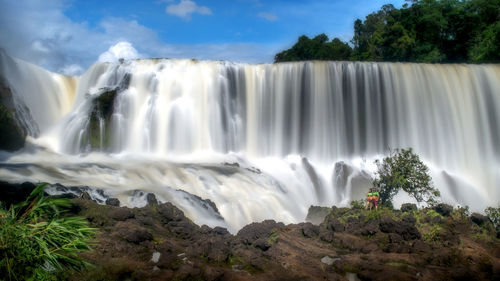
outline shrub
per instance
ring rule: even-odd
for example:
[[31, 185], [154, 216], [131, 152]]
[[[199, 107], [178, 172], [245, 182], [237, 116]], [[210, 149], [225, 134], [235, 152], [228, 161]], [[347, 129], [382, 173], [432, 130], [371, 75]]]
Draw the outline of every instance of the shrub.
[[85, 219], [78, 217], [59, 217], [64, 212], [72, 205], [68, 199], [45, 198], [43, 194], [43, 189], [46, 184], [37, 186], [25, 201], [13, 206], [8, 210], [2, 209], [0, 213], [0, 276], [4, 276], [8, 280], [57, 280], [57, 275], [65, 269], [74, 269], [79, 270], [88, 265], [78, 256], [78, 252], [90, 250], [89, 241], [94, 236], [95, 230], [88, 227], [88, 223]]

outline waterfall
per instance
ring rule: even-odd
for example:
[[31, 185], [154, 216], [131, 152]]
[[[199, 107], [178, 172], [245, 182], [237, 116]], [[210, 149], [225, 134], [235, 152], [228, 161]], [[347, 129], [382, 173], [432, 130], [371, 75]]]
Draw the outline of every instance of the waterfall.
[[[166, 200], [177, 200], [172, 190], [180, 189], [215, 202], [230, 228], [234, 230], [252, 221], [270, 218], [290, 222], [302, 220], [310, 204], [346, 204], [352, 199], [361, 198], [371, 181], [374, 159], [387, 155], [390, 149], [412, 147], [431, 169], [434, 181], [447, 203], [468, 205], [477, 210], [500, 203], [500, 65], [448, 65], [403, 63], [305, 62], [253, 65], [219, 61], [149, 59], [111, 63], [97, 63], [78, 79], [74, 99], [71, 90], [64, 94], [69, 101], [73, 101], [71, 110], [60, 110], [58, 122], [39, 121], [43, 124], [54, 124], [39, 137], [56, 153], [57, 173], [46, 162], [28, 155], [19, 155], [10, 159], [11, 163], [38, 163], [30, 169], [38, 180], [57, 180], [64, 184], [82, 184], [108, 188], [109, 193], [119, 197], [134, 189], [153, 191]], [[200, 213], [185, 205], [184, 210], [203, 223]], [[20, 180], [11, 169], [3, 174], [0, 166], [0, 176]], [[33, 105], [34, 119], [45, 120], [35, 112], [40, 109]], [[41, 99], [55, 99], [50, 95]]]

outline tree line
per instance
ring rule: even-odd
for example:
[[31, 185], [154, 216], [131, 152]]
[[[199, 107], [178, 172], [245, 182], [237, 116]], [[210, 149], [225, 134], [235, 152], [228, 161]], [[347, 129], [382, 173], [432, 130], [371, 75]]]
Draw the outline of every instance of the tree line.
[[275, 55], [275, 62], [310, 60], [344, 60], [367, 61], [390, 61], [436, 63], [481, 63], [500, 62], [500, 0], [409, 0], [399, 10], [390, 4], [382, 6], [380, 10], [367, 15], [364, 20], [357, 19], [354, 23], [354, 34], [349, 43], [341, 41], [338, 37], [331, 40], [324, 34], [317, 35], [312, 39], [304, 35], [299, 37], [294, 46]]

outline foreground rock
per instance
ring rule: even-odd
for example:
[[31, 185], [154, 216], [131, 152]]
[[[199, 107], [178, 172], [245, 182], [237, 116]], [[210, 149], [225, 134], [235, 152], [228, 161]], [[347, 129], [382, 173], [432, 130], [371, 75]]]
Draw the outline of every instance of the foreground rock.
[[133, 209], [108, 205], [99, 205], [89, 200], [78, 198], [73, 200], [76, 214], [86, 217], [94, 227], [99, 229], [93, 252], [85, 253], [85, 259], [96, 266], [86, 272], [68, 275], [68, 280], [346, 280], [356, 278], [363, 280], [500, 280], [500, 241], [490, 223], [486, 221], [479, 225], [461, 210], [452, 210], [444, 217], [434, 210], [424, 209], [416, 211], [412, 214], [396, 211], [380, 210], [376, 212], [333, 207], [320, 226], [308, 223], [286, 225], [270, 220], [245, 226], [234, 236], [221, 227], [198, 226], [184, 216], [183, 212], [170, 203], [160, 203]]

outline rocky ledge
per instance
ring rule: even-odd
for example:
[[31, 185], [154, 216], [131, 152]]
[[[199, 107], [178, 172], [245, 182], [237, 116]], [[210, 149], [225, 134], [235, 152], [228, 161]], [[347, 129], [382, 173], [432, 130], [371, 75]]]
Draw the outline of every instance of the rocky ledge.
[[219, 227], [198, 226], [184, 216], [183, 212], [170, 203], [159, 204], [153, 201], [146, 207], [133, 209], [108, 205], [100, 205], [88, 199], [74, 198], [73, 213], [87, 218], [98, 231], [92, 252], [83, 254], [84, 258], [95, 266], [84, 273], [69, 274], [68, 280], [500, 280], [500, 242], [491, 223], [478, 214], [469, 215], [465, 208], [454, 209], [444, 204], [428, 209], [405, 208], [406, 212], [389, 210], [369, 211], [358, 209], [332, 207], [322, 222], [318, 226], [309, 222], [286, 225], [270, 220], [247, 225], [234, 235]]

